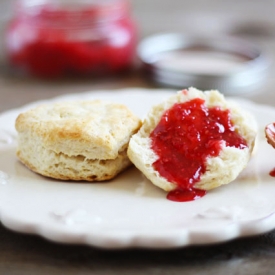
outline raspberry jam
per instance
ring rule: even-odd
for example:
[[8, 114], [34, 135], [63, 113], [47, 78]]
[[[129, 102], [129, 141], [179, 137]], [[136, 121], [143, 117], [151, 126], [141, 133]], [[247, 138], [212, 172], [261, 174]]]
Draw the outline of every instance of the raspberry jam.
[[177, 189], [168, 193], [167, 198], [174, 201], [190, 201], [202, 197], [206, 192], [202, 190], [194, 189], [194, 184], [200, 181], [201, 176], [206, 172], [206, 158], [219, 156], [223, 141], [228, 146], [243, 149], [247, 147], [246, 141], [239, 135], [231, 121], [229, 110], [221, 110], [219, 107], [207, 108], [203, 99], [197, 98], [184, 103], [177, 103], [164, 113], [159, 123], [150, 135], [152, 142], [152, 150], [159, 156], [158, 160], [153, 163], [154, 169], [158, 171], [162, 177], [177, 185]]
[[135, 53], [136, 41], [136, 27], [130, 15], [130, 7], [127, 0], [73, 0], [68, 1], [60, 0], [47, 0], [43, 1], [35, 0], [21, 0], [17, 4], [14, 18], [9, 22], [6, 32], [6, 51], [9, 63], [16, 69], [36, 76], [49, 78], [67, 75], [101, 75], [117, 73], [124, 71], [132, 67]]

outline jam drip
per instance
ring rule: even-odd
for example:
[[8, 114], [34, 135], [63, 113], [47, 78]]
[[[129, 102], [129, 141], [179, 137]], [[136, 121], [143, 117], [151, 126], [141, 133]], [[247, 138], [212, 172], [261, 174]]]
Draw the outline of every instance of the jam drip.
[[208, 157], [215, 157], [219, 155], [223, 142], [227, 146], [243, 149], [247, 147], [246, 141], [239, 135], [231, 121], [229, 110], [221, 110], [220, 107], [207, 108], [203, 99], [197, 98], [184, 103], [178, 103], [165, 112], [159, 123], [151, 134], [152, 146], [153, 151], [159, 156], [158, 160], [153, 163], [154, 169], [158, 171], [162, 177], [166, 178], [168, 181], [176, 184], [178, 188], [168, 194], [167, 198], [176, 201], [187, 201], [196, 199], [204, 195], [205, 191], [198, 190], [193, 188], [194, 184], [200, 181], [201, 175], [206, 172], [206, 161]]
[[182, 189], [178, 188], [174, 190], [169, 192], [166, 198], [172, 201], [176, 201], [181, 202], [190, 201], [198, 199], [202, 197], [206, 194], [206, 191], [193, 188], [187, 189]]

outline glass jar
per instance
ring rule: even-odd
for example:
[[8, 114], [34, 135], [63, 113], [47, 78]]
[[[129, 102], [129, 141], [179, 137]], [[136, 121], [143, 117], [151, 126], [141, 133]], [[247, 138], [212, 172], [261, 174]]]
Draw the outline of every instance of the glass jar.
[[20, 0], [15, 7], [15, 16], [9, 23], [7, 27], [5, 40], [6, 42], [6, 53], [8, 60], [12, 67], [36, 76], [49, 78], [67, 75], [100, 75], [117, 73], [128, 69], [132, 66], [135, 55], [137, 36], [136, 26], [130, 14], [130, 6], [128, 0]]

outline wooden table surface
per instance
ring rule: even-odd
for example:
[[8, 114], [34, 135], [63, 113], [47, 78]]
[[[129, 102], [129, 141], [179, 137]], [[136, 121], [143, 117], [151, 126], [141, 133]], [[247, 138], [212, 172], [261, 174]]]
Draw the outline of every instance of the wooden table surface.
[[[68, 274], [100, 274], [104, 275], [113, 274], [121, 275], [126, 274], [212, 274], [275, 274], [275, 230], [259, 236], [239, 239], [215, 245], [192, 247], [168, 250], [133, 249], [127, 250], [105, 250], [79, 245], [64, 245], [50, 242], [37, 236], [15, 233], [0, 225], [0, 274], [49, 274], [53, 275]], [[269, 0], [260, 1], [256, 0], [228, 0], [224, 1], [214, 0], [132, 0], [133, 12], [138, 23], [140, 31], [140, 38], [159, 32], [179, 32], [192, 34], [235, 35], [259, 44], [263, 49], [269, 51], [272, 61], [275, 50], [275, 1]], [[134, 87], [153, 88], [158, 87], [147, 81], [139, 71], [133, 72], [123, 76], [100, 79], [83, 79], [48, 81], [16, 76], [9, 73], [3, 60], [0, 70], [0, 113], [36, 100], [51, 98], [58, 95], [88, 91], [105, 90]], [[253, 93], [248, 93], [245, 97], [256, 102], [275, 106], [275, 72], [272, 64], [267, 78], [262, 87]], [[10, 9], [11, 3], [7, 0], [0, 0], [0, 9], [2, 32], [11, 13]]]

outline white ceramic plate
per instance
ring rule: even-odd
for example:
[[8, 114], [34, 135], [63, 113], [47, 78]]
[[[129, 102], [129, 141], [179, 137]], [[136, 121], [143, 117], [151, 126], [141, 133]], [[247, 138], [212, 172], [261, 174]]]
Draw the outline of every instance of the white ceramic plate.
[[[75, 183], [52, 180], [42, 177], [30, 171], [17, 160], [15, 155], [16, 141], [16, 133], [14, 129], [14, 122], [17, 115], [25, 110], [42, 102], [37, 102], [24, 107], [6, 112], [0, 115], [0, 219], [5, 226], [16, 231], [36, 234], [57, 242], [84, 244], [107, 248], [143, 247], [154, 248], [165, 248], [178, 247], [196, 244], [209, 244], [228, 240], [239, 237], [263, 233], [275, 228], [275, 178], [270, 177], [268, 173], [275, 165], [275, 150], [265, 141], [263, 129], [266, 124], [275, 120], [275, 109], [268, 106], [257, 105], [251, 102], [241, 99], [234, 99], [241, 102], [242, 107], [254, 113], [259, 123], [259, 134], [258, 149], [247, 168], [237, 180], [228, 185], [209, 192], [205, 197], [195, 201], [183, 203], [174, 202], [167, 200], [165, 192], [152, 185], [137, 169], [131, 168], [110, 182], [102, 183]], [[136, 114], [143, 116], [149, 109], [151, 105], [161, 101], [173, 92], [168, 90], [128, 89], [130, 90], [88, 92], [88, 93], [68, 95], [53, 99], [46, 102], [81, 99], [101, 98], [127, 104]]]

